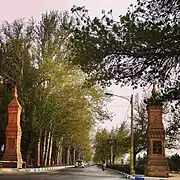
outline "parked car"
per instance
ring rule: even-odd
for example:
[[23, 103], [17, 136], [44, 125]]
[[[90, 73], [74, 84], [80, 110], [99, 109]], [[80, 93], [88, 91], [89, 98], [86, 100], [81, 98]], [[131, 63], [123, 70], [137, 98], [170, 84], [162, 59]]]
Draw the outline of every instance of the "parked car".
[[76, 169], [78, 167], [84, 168], [85, 166], [82, 160], [77, 160], [75, 164]]

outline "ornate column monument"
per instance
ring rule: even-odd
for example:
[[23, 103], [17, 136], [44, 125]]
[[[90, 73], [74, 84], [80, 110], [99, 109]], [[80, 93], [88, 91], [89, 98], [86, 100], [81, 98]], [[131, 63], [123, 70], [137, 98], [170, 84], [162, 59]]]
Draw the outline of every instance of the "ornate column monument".
[[163, 177], [169, 177], [169, 173], [167, 160], [165, 156], [165, 132], [162, 120], [162, 104], [158, 99], [155, 84], [153, 87], [152, 93], [152, 97], [149, 99], [147, 108], [148, 114], [148, 120], [147, 139], [147, 163], [145, 169], [145, 174], [146, 176]]
[[21, 106], [19, 103], [17, 97], [18, 99], [17, 90], [15, 86], [14, 93], [14, 98], [10, 103], [8, 106], [8, 123], [6, 131], [6, 143], [5, 150], [2, 161], [5, 161], [2, 163], [2, 167], [5, 168], [22, 168], [22, 164], [23, 162], [21, 152], [21, 137], [22, 133], [20, 124]]

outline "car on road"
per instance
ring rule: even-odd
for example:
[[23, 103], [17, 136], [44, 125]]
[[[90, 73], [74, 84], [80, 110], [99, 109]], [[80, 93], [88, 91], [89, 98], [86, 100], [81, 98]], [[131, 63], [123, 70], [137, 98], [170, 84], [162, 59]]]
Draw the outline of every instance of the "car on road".
[[76, 160], [75, 166], [76, 168], [79, 167], [84, 168], [85, 166], [85, 165], [82, 160]]

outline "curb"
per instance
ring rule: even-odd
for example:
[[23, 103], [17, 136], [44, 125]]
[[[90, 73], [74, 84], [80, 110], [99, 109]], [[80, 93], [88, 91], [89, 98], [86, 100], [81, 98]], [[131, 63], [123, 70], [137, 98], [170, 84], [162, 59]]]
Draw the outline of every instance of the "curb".
[[7, 172], [17, 172], [15, 173], [20, 172], [24, 172], [28, 173], [33, 172], [43, 172], [47, 171], [58, 170], [68, 168], [73, 167], [75, 166], [58, 166], [54, 167], [50, 167], [36, 168], [28, 168], [24, 169], [10, 168], [4, 168], [0, 169], [0, 173]]
[[158, 178], [154, 177], [156, 178], [148, 177], [134, 177], [135, 180], [164, 180], [169, 178], [164, 178], [166, 179], [162, 178]]
[[133, 177], [133, 176], [120, 171], [116, 170], [117, 173], [128, 179], [134, 179], [136, 177]]
[[128, 179], [134, 179], [134, 177], [133, 176], [120, 171], [108, 168], [107, 167], [108, 170], [113, 171], [124, 177]]
[[115, 170], [108, 168], [108, 170], [111, 170], [118, 173], [120, 175], [128, 179], [135, 180], [165, 180], [169, 178], [161, 178], [151, 177], [147, 177], [133, 176], [129, 174], [127, 174], [123, 172], [116, 170]]
[[142, 177], [134, 176], [124, 173], [120, 171], [117, 171], [117, 173], [123, 176], [128, 179], [137, 180], [165, 180], [169, 178], [163, 178], [149, 177]]

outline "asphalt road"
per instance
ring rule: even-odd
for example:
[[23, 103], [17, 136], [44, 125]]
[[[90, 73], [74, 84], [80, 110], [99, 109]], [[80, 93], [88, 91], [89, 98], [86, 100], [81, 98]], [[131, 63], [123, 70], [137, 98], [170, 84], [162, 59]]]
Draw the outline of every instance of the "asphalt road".
[[0, 174], [0, 180], [125, 180], [125, 178], [123, 178], [118, 174], [114, 172], [110, 171], [107, 170], [103, 171], [99, 168], [94, 166], [90, 167], [82, 168], [71, 168], [63, 169], [56, 171], [45, 172], [37, 173], [28, 173], [30, 174], [24, 173], [17, 173], [11, 174], [13, 173]]

